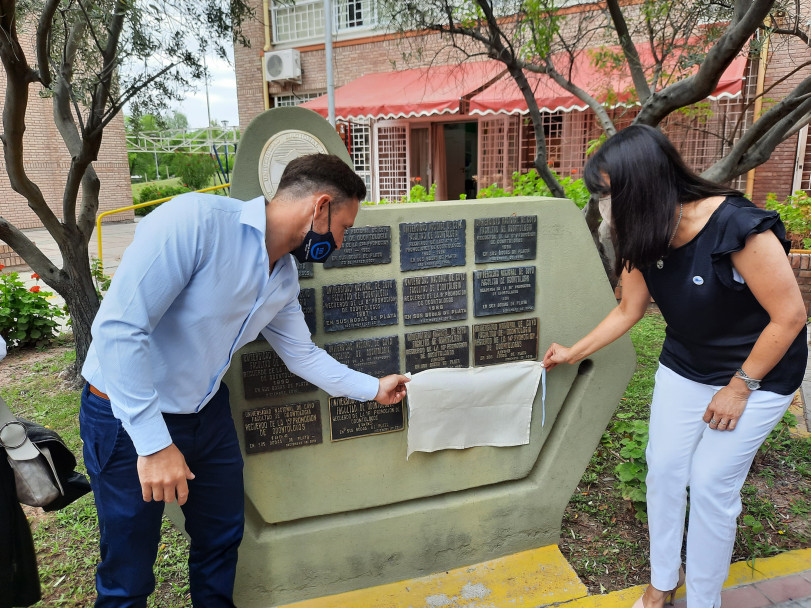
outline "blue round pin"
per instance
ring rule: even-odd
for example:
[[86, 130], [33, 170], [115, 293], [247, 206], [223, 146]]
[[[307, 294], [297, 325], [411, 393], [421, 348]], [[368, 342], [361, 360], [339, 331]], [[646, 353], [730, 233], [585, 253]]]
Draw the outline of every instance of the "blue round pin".
[[692, 280], [697, 285], [703, 285], [704, 281], [704, 279], [700, 276], [694, 276]]

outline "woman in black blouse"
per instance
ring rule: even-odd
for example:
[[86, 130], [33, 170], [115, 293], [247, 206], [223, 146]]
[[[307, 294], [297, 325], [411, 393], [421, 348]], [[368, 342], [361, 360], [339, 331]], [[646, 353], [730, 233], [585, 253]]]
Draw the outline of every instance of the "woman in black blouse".
[[652, 581], [633, 608], [659, 608], [685, 582], [681, 554], [688, 485], [691, 503], [687, 543], [686, 575], [688, 608], [719, 608], [735, 539], [736, 519], [741, 510], [740, 491], [757, 450], [784, 413], [803, 378], [807, 357], [805, 306], [786, 255], [789, 246], [778, 213], [759, 209], [736, 191], [708, 182], [688, 169], [668, 139], [652, 127], [634, 125], [611, 137], [585, 166], [585, 181], [590, 191], [611, 197], [611, 224], [622, 287], [622, 301], [594, 330], [569, 348], [553, 343], [543, 358], [548, 370], [561, 363], [576, 363], [623, 335], [644, 315], [652, 296], [668, 323], [651, 406], [647, 486]]

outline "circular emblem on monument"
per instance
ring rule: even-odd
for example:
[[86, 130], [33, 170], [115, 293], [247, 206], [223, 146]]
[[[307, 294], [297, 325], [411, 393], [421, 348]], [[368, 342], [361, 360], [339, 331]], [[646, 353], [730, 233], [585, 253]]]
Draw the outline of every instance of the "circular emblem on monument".
[[275, 134], [266, 142], [259, 158], [259, 179], [262, 191], [267, 200], [271, 200], [275, 194], [282, 174], [288, 163], [295, 158], [308, 154], [321, 153], [328, 154], [327, 149], [319, 139], [307, 132], [298, 130], [284, 130]]

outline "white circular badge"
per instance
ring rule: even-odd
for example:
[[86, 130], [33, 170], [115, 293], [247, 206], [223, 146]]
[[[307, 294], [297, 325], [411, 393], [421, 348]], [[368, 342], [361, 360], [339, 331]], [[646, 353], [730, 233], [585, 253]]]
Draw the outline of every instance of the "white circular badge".
[[328, 154], [326, 147], [319, 139], [307, 132], [296, 130], [284, 130], [273, 135], [266, 143], [260, 155], [258, 168], [260, 185], [266, 199], [271, 200], [275, 194], [282, 174], [288, 163], [295, 158], [309, 154], [319, 153]]

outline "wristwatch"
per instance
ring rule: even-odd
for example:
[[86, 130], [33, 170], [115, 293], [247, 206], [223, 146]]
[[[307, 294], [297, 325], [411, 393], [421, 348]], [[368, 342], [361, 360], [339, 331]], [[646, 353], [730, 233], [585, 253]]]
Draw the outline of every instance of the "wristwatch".
[[739, 368], [734, 375], [734, 376], [739, 378], [743, 380], [749, 389], [753, 391], [759, 389], [761, 384], [761, 380], [751, 378], [744, 372], [742, 368]]

